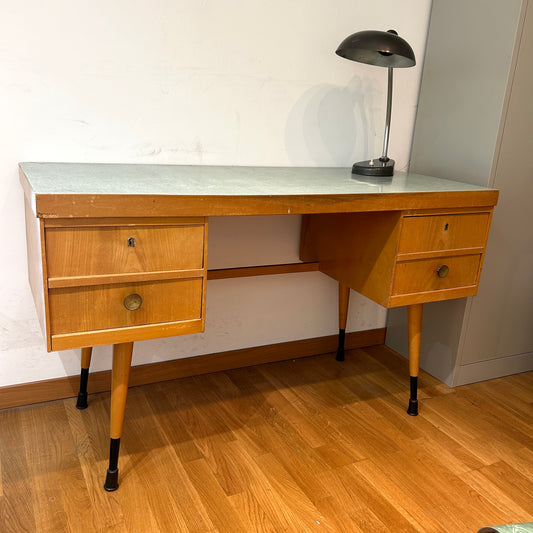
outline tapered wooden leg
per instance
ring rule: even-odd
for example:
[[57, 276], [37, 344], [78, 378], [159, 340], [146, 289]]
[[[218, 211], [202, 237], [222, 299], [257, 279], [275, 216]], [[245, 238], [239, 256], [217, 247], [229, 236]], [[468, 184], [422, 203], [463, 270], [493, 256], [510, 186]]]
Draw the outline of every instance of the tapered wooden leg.
[[133, 347], [133, 342], [128, 343], [116, 344], [113, 348], [113, 357], [112, 378], [111, 401], [110, 438], [110, 448], [109, 465], [105, 482], [104, 487], [106, 491], [115, 491], [118, 487], [118, 462], [120, 443], [123, 425], [127, 394]]
[[422, 316], [423, 304], [415, 304], [407, 307], [408, 315], [408, 329], [409, 351], [410, 392], [409, 406], [407, 412], [410, 415], [414, 416], [418, 415], [418, 402], [417, 395], [421, 338]]
[[347, 318], [349, 303], [350, 288], [342, 283], [339, 283], [339, 331], [338, 346], [336, 358], [337, 361], [344, 361], [344, 353], [345, 331], [347, 322]]
[[80, 382], [80, 386], [76, 406], [77, 409], [85, 409], [88, 407], [87, 398], [87, 390], [89, 370], [91, 360], [92, 352], [92, 347], [82, 348], [81, 355], [81, 365]]

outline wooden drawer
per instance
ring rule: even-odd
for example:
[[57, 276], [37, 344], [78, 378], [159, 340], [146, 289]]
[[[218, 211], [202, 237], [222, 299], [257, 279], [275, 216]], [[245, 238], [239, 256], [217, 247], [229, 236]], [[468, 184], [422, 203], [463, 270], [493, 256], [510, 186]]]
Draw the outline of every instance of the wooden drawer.
[[48, 227], [45, 234], [48, 278], [60, 278], [120, 274], [140, 272], [169, 271], [202, 269], [204, 265], [204, 248], [205, 232], [203, 223], [190, 225], [146, 225], [83, 227]]
[[[471, 296], [476, 294], [492, 212], [492, 209], [474, 209], [467, 211], [453, 212], [401, 211], [320, 215], [309, 215], [303, 219], [302, 230], [301, 259], [305, 261], [318, 261], [320, 271], [387, 308]], [[437, 268], [444, 264], [449, 266], [449, 274], [443, 278], [437, 276]]]
[[[202, 277], [182, 280], [168, 280], [133, 284], [99, 285], [49, 290], [49, 300], [51, 331], [52, 336], [57, 335], [127, 327], [198, 319], [202, 319], [203, 281]], [[132, 294], [137, 294], [143, 299], [140, 307], [135, 310], [128, 310], [125, 305], [125, 298]]]
[[[396, 264], [392, 286], [392, 296], [427, 292], [473, 286], [477, 285], [481, 258], [481, 254], [471, 255], [433, 258], [429, 259], [400, 262]], [[444, 265], [448, 266], [449, 271], [446, 277], [439, 277], [438, 269]]]
[[489, 212], [454, 214], [438, 215], [412, 216], [404, 216], [397, 252], [403, 254], [422, 252], [457, 250], [472, 248], [484, 248], [490, 217]]

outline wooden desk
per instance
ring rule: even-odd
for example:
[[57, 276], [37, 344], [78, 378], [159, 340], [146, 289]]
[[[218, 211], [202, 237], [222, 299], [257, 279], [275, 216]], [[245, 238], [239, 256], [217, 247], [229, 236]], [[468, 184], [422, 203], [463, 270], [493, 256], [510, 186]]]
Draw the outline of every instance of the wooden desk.
[[476, 294], [493, 208], [498, 198], [498, 191], [441, 179], [397, 172], [392, 179], [353, 177], [347, 168], [300, 168], [210, 167], [197, 166], [21, 163], [20, 173], [25, 195], [30, 284], [49, 351], [82, 348], [82, 369], [77, 407], [87, 407], [87, 383], [92, 345], [114, 344], [111, 405], [110, 460], [104, 488], [114, 491], [118, 486], [118, 457], [134, 341], [204, 331], [207, 270], [208, 216], [302, 214], [301, 261], [317, 262], [319, 269], [339, 282], [339, 337], [338, 360], [344, 360], [344, 337], [350, 287], [386, 307], [408, 305], [410, 396], [408, 414], [418, 415], [417, 386], [423, 302], [470, 296]]

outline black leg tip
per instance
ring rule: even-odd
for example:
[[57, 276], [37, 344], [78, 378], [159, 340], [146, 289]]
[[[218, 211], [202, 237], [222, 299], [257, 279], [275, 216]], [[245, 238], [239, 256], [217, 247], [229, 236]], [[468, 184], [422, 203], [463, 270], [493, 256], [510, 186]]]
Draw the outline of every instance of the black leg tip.
[[419, 414], [418, 409], [418, 400], [414, 400], [410, 399], [408, 407], [407, 412], [410, 416], [416, 416]]
[[345, 343], [345, 330], [343, 329], [339, 329], [338, 344], [336, 359], [338, 361], [344, 361], [345, 359], [345, 351], [344, 347]]
[[104, 489], [109, 492], [112, 492], [118, 489], [119, 485], [118, 482], [118, 468], [114, 470], [107, 469], [107, 473], [106, 478], [104, 485]]
[[87, 398], [88, 400], [88, 394], [86, 393], [79, 393], [77, 399], [76, 408], [80, 410], [86, 409], [88, 407], [88, 403]]

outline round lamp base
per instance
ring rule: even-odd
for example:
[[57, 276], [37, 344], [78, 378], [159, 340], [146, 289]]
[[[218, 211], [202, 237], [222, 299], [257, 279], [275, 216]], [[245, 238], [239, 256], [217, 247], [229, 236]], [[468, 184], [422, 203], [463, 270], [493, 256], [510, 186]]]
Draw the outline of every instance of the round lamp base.
[[394, 165], [395, 161], [391, 159], [383, 160], [380, 158], [368, 160], [355, 163], [352, 168], [352, 174], [355, 174], [369, 176], [392, 176], [394, 173]]

